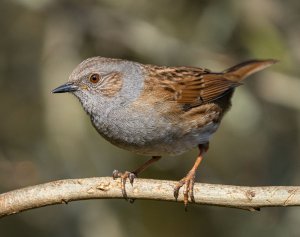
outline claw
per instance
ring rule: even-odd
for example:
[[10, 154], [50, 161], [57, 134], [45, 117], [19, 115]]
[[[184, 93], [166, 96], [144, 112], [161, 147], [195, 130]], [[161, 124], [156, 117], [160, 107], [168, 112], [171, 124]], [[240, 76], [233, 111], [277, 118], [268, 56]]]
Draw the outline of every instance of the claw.
[[185, 178], [184, 178], [180, 180], [177, 184], [174, 189], [174, 196], [177, 202], [177, 200], [179, 195], [179, 191], [181, 187], [185, 184]]
[[133, 185], [134, 179], [137, 177], [135, 173], [127, 171], [123, 172], [124, 173], [117, 171], [119, 170], [114, 170], [112, 174], [113, 179], [121, 178], [121, 188], [122, 194], [126, 201], [130, 200], [127, 195], [125, 185], [126, 185], [126, 181], [128, 178], [132, 186]]
[[187, 211], [187, 207], [189, 199], [190, 197], [191, 202], [195, 202], [194, 193], [195, 176], [196, 172], [197, 169], [203, 159], [203, 155], [208, 149], [208, 143], [204, 144], [200, 144], [199, 147], [199, 154], [192, 168], [185, 177], [178, 182], [174, 189], [174, 196], [177, 202], [180, 188], [184, 185], [185, 185], [184, 191], [183, 194], [184, 198], [183, 199], [185, 207], [185, 211]]
[[124, 198], [129, 201], [134, 199], [130, 199], [128, 200], [126, 190], [125, 188], [126, 180], [129, 179], [131, 185], [133, 186], [134, 179], [136, 178], [138, 174], [139, 174], [148, 167], [148, 166], [157, 161], [162, 157], [160, 156], [153, 156], [153, 157], [142, 165], [137, 169], [132, 172], [124, 171], [126, 172], [119, 172], [118, 170], [114, 170], [112, 174], [113, 179], [121, 178], [121, 188], [122, 194]]
[[133, 204], [135, 200], [136, 199], [130, 199], [132, 198], [128, 199], [129, 203]]
[[118, 170], [114, 170], [112, 174], [112, 176], [114, 180], [118, 178], [119, 176], [119, 171]]
[[130, 172], [128, 176], [130, 182], [133, 187], [134, 178], [135, 179], [137, 177], [135, 173], [131, 172]]
[[194, 192], [195, 176], [190, 182], [190, 196], [191, 202], [195, 203]]
[[175, 198], [176, 202], [177, 201], [179, 194], [179, 190], [180, 188], [175, 187], [174, 190], [174, 194], [173, 194]]
[[186, 212], [189, 199], [190, 197], [191, 201], [191, 202], [195, 202], [193, 191], [194, 190], [195, 176], [195, 171], [193, 170], [191, 170], [185, 177], [178, 182], [174, 189], [174, 196], [177, 202], [179, 191], [181, 188], [181, 187], [185, 185], [185, 187], [183, 193], [184, 198], [183, 199]]

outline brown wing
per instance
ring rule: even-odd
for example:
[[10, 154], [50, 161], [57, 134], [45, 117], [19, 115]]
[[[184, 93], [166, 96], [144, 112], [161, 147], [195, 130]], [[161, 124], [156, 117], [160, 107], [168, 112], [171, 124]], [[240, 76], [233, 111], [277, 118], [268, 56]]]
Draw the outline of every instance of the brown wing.
[[[246, 77], [277, 62], [271, 59], [269, 60], [253, 60], [239, 64], [226, 70], [221, 73], [213, 73], [206, 69], [190, 67], [160, 67], [147, 65], [147, 70], [149, 73], [150, 84], [159, 85], [166, 92], [161, 91], [160, 95], [167, 94], [168, 98], [182, 104], [186, 104], [191, 107], [196, 106], [213, 101], [221, 97], [232, 89], [242, 84], [239, 82]], [[155, 90], [159, 90], [157, 86]]]
[[152, 67], [150, 71], [150, 81], [154, 80], [156, 85], [158, 85], [165, 90], [165, 92], [169, 94], [169, 98], [181, 104], [187, 104], [190, 106], [196, 106], [213, 101], [214, 100], [221, 97], [223, 95], [229, 90], [241, 84], [242, 83], [231, 81], [225, 78], [223, 73], [211, 73], [209, 70], [205, 69], [189, 67]]
[[182, 79], [185, 83], [182, 85], [176, 85], [177, 90], [177, 96], [176, 100], [178, 103], [191, 104], [195, 104], [199, 105], [201, 104], [210, 102], [219, 98], [225, 94], [231, 89], [237, 86], [241, 85], [241, 83], [231, 81], [224, 78], [222, 74], [213, 74], [207, 73], [209, 74], [204, 74], [199, 77], [195, 77], [188, 80]]

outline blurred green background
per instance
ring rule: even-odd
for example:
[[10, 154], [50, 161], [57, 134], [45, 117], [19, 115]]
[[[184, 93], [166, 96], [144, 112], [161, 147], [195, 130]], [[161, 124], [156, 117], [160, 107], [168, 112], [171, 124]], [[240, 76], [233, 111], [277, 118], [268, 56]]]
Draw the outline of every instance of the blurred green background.
[[[202, 182], [239, 185], [300, 185], [300, 77], [300, 1], [260, 0], [245, 1], [171, 0], [100, 0], [96, 1], [46, 0], [0, 0], [0, 191], [4, 192], [26, 186], [59, 179], [99, 176], [110, 176], [114, 169], [131, 170], [147, 159], [116, 148], [100, 137], [94, 129], [77, 100], [70, 95], [52, 95], [49, 91], [65, 82], [76, 65], [86, 58], [97, 55], [134, 60], [139, 62], [163, 65], [179, 65], [200, 66], [220, 71], [244, 60], [255, 58], [279, 58], [280, 63], [250, 78], [235, 93], [232, 110], [226, 116], [219, 131], [213, 137], [207, 158], [199, 170], [197, 181]], [[182, 204], [150, 201], [137, 201], [132, 205], [122, 200], [91, 200], [43, 208], [0, 219], [0, 236], [54, 236], [58, 237], [103, 236], [300, 236], [300, 208], [266, 208], [254, 213], [226, 208], [190, 205], [187, 214]], [[141, 177], [178, 180], [183, 177], [193, 164], [196, 154], [196, 149], [179, 157], [166, 158], [150, 167]]]

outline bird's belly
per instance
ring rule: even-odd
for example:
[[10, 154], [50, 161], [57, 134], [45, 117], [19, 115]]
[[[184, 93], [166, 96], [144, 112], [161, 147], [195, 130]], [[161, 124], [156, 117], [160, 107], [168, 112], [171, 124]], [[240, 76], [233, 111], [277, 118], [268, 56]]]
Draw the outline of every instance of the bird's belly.
[[133, 152], [138, 154], [150, 156], [157, 156], [168, 155], [172, 156], [181, 154], [195, 147], [200, 144], [204, 144], [208, 142], [211, 136], [218, 128], [218, 124], [212, 122], [201, 128], [196, 128], [182, 135], [180, 130], [172, 129], [165, 128], [160, 131], [158, 130], [150, 134], [129, 134], [124, 136], [120, 136], [120, 132], [117, 139], [111, 138], [105, 138], [115, 145], [119, 147]]
[[209, 142], [211, 135], [218, 129], [218, 124], [212, 122], [204, 127], [195, 129], [181, 136], [177, 134], [171, 134], [173, 133], [168, 134], [164, 137], [160, 138], [154, 143], [149, 142], [149, 144], [146, 144], [142, 147], [136, 147], [136, 150], [132, 151], [140, 154], [152, 156], [169, 155], [179, 155], [187, 151], [196, 147], [197, 145], [202, 144]]
[[142, 117], [140, 113], [135, 113], [130, 110], [130, 113], [126, 112], [121, 113], [119, 109], [109, 113], [108, 116], [91, 116], [92, 123], [97, 130], [106, 140], [119, 147], [133, 152], [138, 154], [150, 156], [173, 155], [181, 154], [195, 147], [200, 144], [204, 144], [208, 142], [212, 134], [217, 130], [219, 123], [213, 122], [213, 117], [205, 124], [201, 123], [197, 120], [188, 122], [184, 122], [184, 120], [170, 120], [158, 115], [148, 107], [148, 114], [144, 113]]

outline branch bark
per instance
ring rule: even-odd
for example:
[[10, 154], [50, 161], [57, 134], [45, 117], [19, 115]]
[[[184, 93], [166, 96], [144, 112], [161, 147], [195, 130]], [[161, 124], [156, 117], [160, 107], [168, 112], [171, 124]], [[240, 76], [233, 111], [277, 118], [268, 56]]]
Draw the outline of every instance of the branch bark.
[[[50, 205], [67, 203], [73, 201], [89, 199], [110, 199], [123, 198], [120, 187], [120, 180], [114, 180], [109, 177], [100, 177], [98, 178], [72, 179], [60, 180], [20, 189], [1, 194], [0, 197], [0, 217], [2, 217], [31, 209]], [[224, 185], [212, 184], [196, 183], [194, 189], [195, 203], [198, 204], [221, 206], [251, 210], [257, 210], [262, 207], [289, 206], [300, 206], [300, 187], [296, 186], [276, 186], [254, 187]], [[144, 179], [136, 179], [132, 187], [127, 181], [126, 187], [128, 198], [133, 199], [146, 199], [151, 200], [174, 201], [173, 192], [176, 182], [172, 181]], [[182, 191], [178, 198], [179, 203], [183, 201]]]

